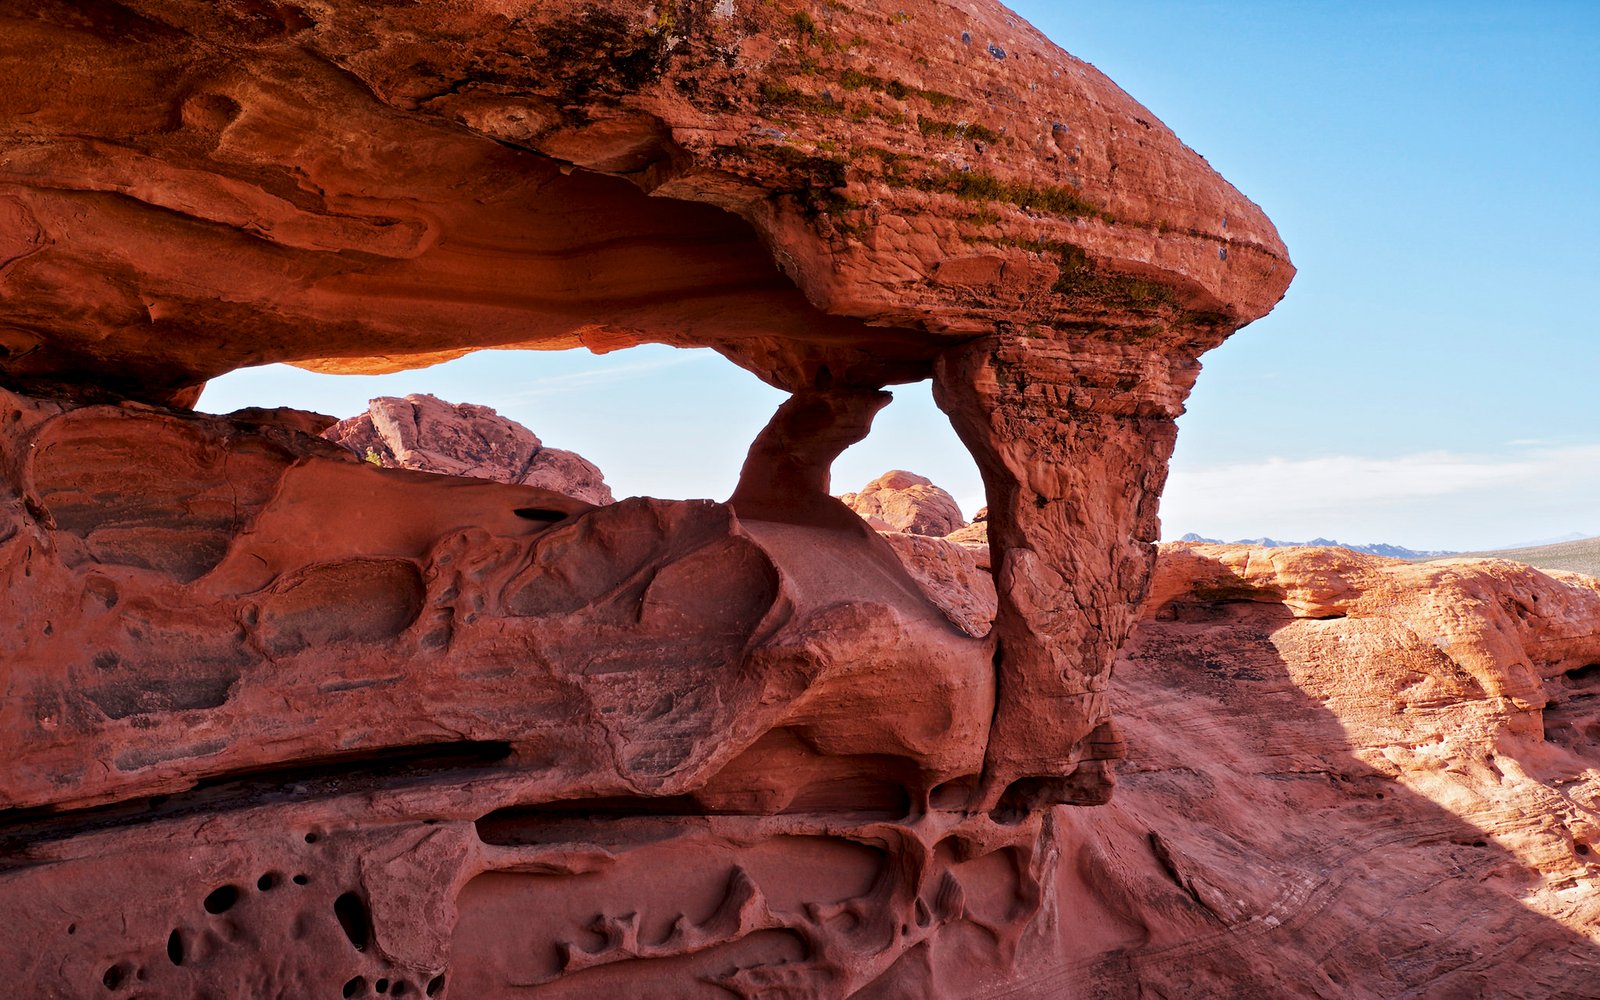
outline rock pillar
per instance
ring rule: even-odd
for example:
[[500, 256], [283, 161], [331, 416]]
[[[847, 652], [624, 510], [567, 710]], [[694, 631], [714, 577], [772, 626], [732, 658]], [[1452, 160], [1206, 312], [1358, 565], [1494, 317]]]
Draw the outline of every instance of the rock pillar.
[[1026, 807], [1045, 802], [1097, 803], [1108, 797], [1113, 778], [1108, 762], [1121, 754], [1106, 698], [1112, 660], [1128, 633], [1151, 571], [1159, 529], [1157, 507], [1176, 433], [1175, 420], [1199, 366], [1150, 352], [1096, 342], [1038, 339], [1007, 333], [977, 339], [944, 353], [936, 370], [935, 398], [979, 464], [988, 495], [988, 529], [1000, 606], [993, 631], [998, 701], [977, 805]]

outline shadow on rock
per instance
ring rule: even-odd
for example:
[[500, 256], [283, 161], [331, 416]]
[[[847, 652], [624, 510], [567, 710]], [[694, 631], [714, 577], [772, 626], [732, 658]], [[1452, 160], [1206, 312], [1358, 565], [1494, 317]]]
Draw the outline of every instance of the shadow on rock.
[[1280, 552], [1199, 548], [1164, 551], [1145, 618], [1118, 662], [1116, 711], [1129, 748], [1117, 794], [1108, 807], [1067, 812], [1057, 890], [1063, 909], [1037, 952], [1094, 956], [1029, 975], [1026, 985], [987, 991], [988, 997], [1599, 997], [1600, 948], [1580, 930], [1596, 927], [1596, 869], [1591, 852], [1593, 759], [1544, 741], [1541, 682], [1567, 688], [1600, 653], [1591, 623], [1600, 615], [1600, 583], [1551, 577], [1504, 562], [1414, 566], [1323, 550]]

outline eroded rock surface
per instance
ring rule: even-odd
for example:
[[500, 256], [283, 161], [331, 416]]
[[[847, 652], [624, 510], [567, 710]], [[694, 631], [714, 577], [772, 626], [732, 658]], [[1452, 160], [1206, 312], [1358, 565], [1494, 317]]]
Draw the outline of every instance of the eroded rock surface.
[[950, 494], [924, 477], [901, 470], [893, 470], [869, 482], [860, 492], [842, 494], [840, 499], [875, 528], [921, 535], [943, 537], [967, 525], [958, 504]]
[[[931, 600], [955, 623], [974, 637], [988, 635], [996, 615], [997, 600], [986, 533], [981, 523], [965, 526], [953, 497], [924, 477], [897, 470], [877, 478], [859, 493], [844, 493], [839, 499], [853, 510], [893, 548], [907, 570]], [[954, 523], [955, 530], [938, 530]], [[885, 513], [897, 524], [885, 519]]]
[[925, 378], [940, 350], [965, 337], [1071, 330], [1084, 345], [1156, 348], [1175, 366], [1271, 308], [1293, 273], [1271, 223], [1143, 107], [997, 4], [919, 0], [895, 5], [676, 0], [670, 8], [609, 0], [439, 5], [54, 1], [3, 4], [7, 132], [0, 181], [0, 252], [8, 301], [2, 371], [16, 384], [96, 385], [155, 400], [242, 365], [283, 359], [350, 371], [394, 370], [482, 346], [617, 347], [649, 340], [715, 346], [789, 388], [812, 384], [822, 363], [834, 379]]
[[[946, 925], [967, 919], [962, 881], [991, 892], [988, 855], [1033, 858], [1047, 823], [928, 808], [937, 791], [978, 773], [993, 705], [991, 654], [929, 602], [892, 554], [832, 529], [743, 519], [725, 504], [634, 499], [599, 508], [543, 489], [376, 467], [286, 421], [253, 425], [135, 405], [75, 407], [4, 396], [9, 495], [0, 563], [12, 605], [30, 612], [3, 640], [10, 697], [0, 709], [6, 768], [0, 778], [0, 893], [29, 947], [6, 953], [7, 971], [45, 995], [296, 996], [387, 988], [489, 998], [546, 982], [556, 994], [659, 980], [665, 995], [784, 992], [820, 996], [857, 992]], [[990, 916], [1012, 938], [1026, 927], [1009, 901]], [[106, 879], [133, 870], [137, 882], [108, 895]], [[1007, 898], [1032, 899], [1022, 870]], [[135, 479], [117, 458], [144, 456]]]
[[450, 404], [425, 393], [398, 397], [380, 397], [370, 401], [368, 412], [340, 421], [324, 431], [322, 435], [375, 465], [539, 487], [597, 505], [616, 502], [599, 468], [572, 451], [546, 447], [532, 431], [484, 406], [473, 404]]
[[1105, 963], [1128, 994], [1209, 995], [1223, 982], [1237, 995], [1554, 997], [1590, 995], [1600, 958], [1600, 867], [1590, 845], [1600, 831], [1600, 758], [1589, 695], [1600, 668], [1600, 580], [1539, 572], [1510, 562], [1458, 561], [1414, 565], [1337, 550], [1180, 546], [1164, 549], [1141, 622], [1119, 661], [1115, 691], [1129, 754], [1115, 801], [1078, 824], [1077, 876], [1103, 902], [1104, 932], [1126, 951]]
[[[1014, 785], [1039, 802], [1103, 799], [1110, 781], [1093, 748], [1109, 721], [1105, 677], [1150, 572], [1157, 494], [1198, 356], [1280, 299], [1294, 271], [1269, 221], [1141, 106], [998, 5], [924, 0], [899, 5], [683, 0], [667, 7], [587, 0], [504, 10], [500, 4], [194, 4], [168, 0], [0, 5], [8, 74], [0, 91], [19, 126], [0, 142], [4, 312], [0, 320], [0, 380], [25, 393], [185, 404], [206, 378], [243, 365], [286, 360], [327, 371], [389, 371], [489, 347], [615, 349], [649, 341], [714, 348], [814, 409], [868, 422], [884, 385], [928, 378], [985, 475], [999, 592], [999, 708], [979, 799], [989, 809]], [[826, 467], [797, 476], [804, 487], [774, 501], [747, 479], [734, 499], [780, 520], [843, 523], [839, 510], [815, 496]]]
[[[1180, 545], [1164, 548], [1138, 626], [1118, 661], [1113, 685], [1118, 723], [1128, 749], [1115, 799], [1097, 810], [1059, 809], [1053, 891], [1073, 905], [1044, 936], [1064, 959], [1048, 959], [1024, 976], [1025, 985], [970, 989], [982, 997], [1301, 996], [1461, 996], [1542, 998], [1592, 995], [1600, 954], [1600, 860], [1600, 580], [1499, 561], [1458, 560], [1415, 565], [1340, 550]], [[960, 603], [961, 582], [941, 572], [949, 541], [923, 538], [901, 550], [920, 579], [947, 589], [940, 604]]]
[[972, 523], [957, 529], [944, 537], [950, 540], [965, 545], [987, 547], [988, 541], [988, 529], [987, 525], [988, 511], [985, 506], [977, 512]]
[[986, 546], [951, 544], [946, 540], [916, 534], [885, 531], [884, 537], [899, 555], [908, 571], [932, 601], [965, 631], [974, 636], [984, 636], [990, 631], [997, 609], [996, 594], [991, 571], [989, 551]]
[[[1080, 960], [1084, 943], [1055, 936], [1078, 912], [1056, 873], [1075, 814], [1056, 807], [1105, 803], [1122, 743], [1110, 718], [1110, 670], [1149, 582], [1165, 466], [1200, 355], [1277, 303], [1294, 271], [1268, 219], [1130, 97], [994, 3], [565, 0], [536, 4], [148, 0], [0, 3], [0, 358], [0, 571], [4, 576], [0, 892], [17, 933], [4, 972], [45, 995], [274, 996], [960, 996], [1006, 988], [1041, 996], [1037, 971]], [[755, 441], [728, 503], [631, 500], [600, 507], [546, 489], [377, 467], [324, 440], [315, 416], [267, 409], [220, 418], [187, 413], [206, 378], [278, 360], [336, 373], [404, 370], [486, 347], [613, 350], [648, 342], [709, 347], [790, 394]], [[892, 385], [926, 379], [984, 474], [988, 555], [964, 551], [931, 577], [956, 588], [988, 566], [995, 625], [981, 596], [935, 604], [897, 556], [934, 540], [886, 541], [830, 493], [831, 462], [868, 432]], [[391, 452], [418, 452], [397, 425]]]

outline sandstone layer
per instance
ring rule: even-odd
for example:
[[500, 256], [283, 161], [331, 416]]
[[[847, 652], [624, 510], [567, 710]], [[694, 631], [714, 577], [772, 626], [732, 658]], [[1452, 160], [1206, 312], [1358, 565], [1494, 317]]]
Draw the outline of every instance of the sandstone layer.
[[1600, 960], [1600, 869], [1591, 845], [1600, 831], [1600, 631], [1600, 581], [1503, 562], [1453, 561], [1414, 565], [1337, 550], [1193, 546], [1164, 549], [1141, 622], [1119, 660], [1115, 690], [1128, 753], [1116, 799], [1105, 809], [1075, 815], [1074, 877], [1101, 903], [1095, 930], [1112, 950], [1095, 969], [1107, 996], [1593, 997]]
[[[1266, 217], [1124, 92], [988, 0], [449, 3], [140, 0], [0, 3], [0, 323], [0, 572], [6, 576], [0, 895], [18, 927], [4, 969], [46, 996], [596, 995], [958, 996], [1012, 982], [1081, 950], [1046, 934], [1075, 910], [1053, 874], [1070, 805], [1105, 803], [1122, 746], [1109, 713], [1110, 670], [1149, 582], [1166, 461], [1200, 355], [1277, 303], [1294, 272]], [[547, 489], [380, 467], [318, 437], [325, 420], [269, 409], [211, 418], [187, 411], [209, 377], [279, 360], [331, 372], [391, 372], [490, 347], [613, 350], [647, 342], [709, 347], [790, 394], [755, 441], [728, 503], [633, 499], [598, 507]], [[979, 637], [988, 604], [935, 605], [888, 542], [830, 494], [831, 462], [867, 433], [891, 386], [927, 378], [985, 479], [994, 626]], [[946, 566], [949, 580], [979, 578], [976, 554]]]
[[[967, 995], [986, 997], [1595, 997], [1600, 939], [1600, 580], [1502, 561], [1456, 560], [1417, 565], [1330, 549], [1181, 545], [1164, 548], [1139, 623], [1117, 663], [1113, 686], [1119, 727], [1128, 746], [1115, 799], [1097, 810], [1058, 810], [1053, 890], [1071, 904], [1052, 925], [1038, 925], [1035, 955], [1057, 954], [1004, 987], [970, 986]], [[922, 538], [901, 550], [911, 570], [943, 607], [981, 606], [993, 593], [945, 570], [958, 545]]]

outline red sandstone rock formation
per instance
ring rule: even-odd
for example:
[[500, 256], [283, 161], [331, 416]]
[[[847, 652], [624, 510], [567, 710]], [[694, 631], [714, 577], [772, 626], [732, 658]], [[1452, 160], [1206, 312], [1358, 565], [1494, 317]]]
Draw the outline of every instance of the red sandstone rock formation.
[[973, 522], [946, 535], [947, 539], [966, 545], [987, 547], [988, 541], [988, 528], [987, 523], [988, 511], [985, 507], [979, 509], [975, 515]]
[[[994, 3], [923, 0], [877, 3], [561, 0], [535, 5], [49, 0], [0, 8], [0, 384], [0, 572], [6, 576], [0, 896], [17, 929], [4, 971], [44, 996], [600, 995], [961, 996], [985, 989], [1060, 996], [1028, 977], [1093, 951], [1061, 931], [1078, 911], [1056, 874], [1062, 834], [1111, 793], [1110, 668], [1148, 583], [1167, 457], [1200, 355], [1277, 302], [1294, 272], [1268, 220], [1137, 103]], [[372, 467], [323, 440], [316, 418], [277, 411], [204, 418], [184, 411], [208, 377], [271, 360], [348, 373], [399, 370], [486, 347], [612, 350], [650, 341], [713, 348], [791, 394], [756, 441], [729, 504], [633, 500], [598, 508], [547, 490]], [[867, 433], [889, 385], [927, 378], [984, 475], [996, 614], [984, 639], [956, 629], [880, 538], [828, 492], [832, 459]]]
[[986, 548], [988, 544], [988, 534], [986, 522], [979, 520], [958, 529], [945, 536], [947, 540], [968, 546]]
[[[1463, 560], [1415, 565], [1338, 550], [1177, 545], [1163, 550], [1140, 623], [1118, 662], [1112, 690], [1127, 750], [1116, 798], [1102, 809], [1060, 811], [1054, 890], [1072, 902], [1035, 953], [1021, 987], [991, 988], [970, 979], [964, 995], [1065, 997], [1204, 996], [1451, 996], [1543, 998], [1592, 995], [1600, 955], [1600, 854], [1600, 580], [1501, 562]], [[900, 552], [944, 607], [985, 599], [942, 567], [965, 550], [945, 540], [920, 538]], [[937, 970], [947, 986], [964, 971], [953, 963]]]
[[958, 505], [951, 495], [924, 477], [900, 470], [893, 470], [869, 482], [859, 493], [845, 493], [839, 499], [876, 528], [913, 534], [942, 537], [967, 525]]
[[[2, 90], [21, 125], [1, 147], [8, 313], [0, 327], [0, 376], [24, 391], [183, 402], [205, 378], [241, 365], [283, 359], [330, 371], [385, 371], [488, 346], [617, 348], [649, 340], [710, 347], [829, 412], [859, 414], [883, 385], [928, 377], [986, 476], [1000, 590], [1001, 700], [980, 797], [987, 808], [1024, 779], [1040, 801], [1096, 800], [1106, 792], [1102, 765], [1082, 760], [1108, 718], [1104, 678], [1149, 573], [1158, 495], [1178, 413], [1204, 351], [1278, 301], [1293, 272], [1268, 220], [1139, 105], [999, 7], [926, 0], [897, 7], [690, 1], [657, 10], [621, 3], [547, 3], [508, 18], [496, 4], [205, 5], [142, 0], [126, 3], [14, 5], [5, 23], [12, 72]], [[784, 502], [828, 521], [821, 502], [795, 495]]]
[[[1043, 816], [1019, 822], [948, 808], [979, 769], [994, 704], [990, 652], [932, 606], [889, 549], [838, 529], [742, 519], [728, 505], [635, 499], [599, 508], [541, 489], [375, 467], [285, 421], [240, 424], [135, 405], [76, 407], [6, 395], [7, 467], [16, 474], [0, 571], [27, 627], [4, 632], [9, 699], [3, 708], [4, 896], [32, 946], [8, 956], [8, 970], [46, 995], [98, 995], [98, 991], [279, 996], [445, 982], [474, 998], [540, 982], [560, 991], [663, 977], [665, 995], [693, 993], [704, 979], [744, 992], [855, 993], [948, 924], [965, 920], [962, 858], [1035, 851]], [[984, 918], [1012, 937], [1025, 929], [1008, 902]], [[108, 871], [139, 871], [127, 894], [105, 895]], [[998, 890], [984, 860], [965, 877], [977, 893]]]
[[539, 487], [596, 505], [616, 502], [598, 467], [571, 451], [546, 447], [532, 431], [486, 407], [473, 404], [449, 404], [432, 396], [413, 394], [404, 398], [382, 397], [370, 401], [368, 412], [339, 422], [323, 432], [323, 436], [382, 468], [401, 468]]
[[1336, 550], [1179, 546], [1163, 550], [1143, 618], [1117, 666], [1117, 711], [1129, 749], [1117, 797], [1108, 808], [1072, 820], [1081, 839], [1063, 851], [1074, 880], [1099, 902], [1084, 918], [1109, 950], [1100, 970], [1127, 995], [1473, 996], [1542, 998], [1590, 995], [1600, 963], [1600, 868], [1591, 845], [1600, 833], [1599, 707], [1590, 702], [1600, 671], [1600, 581], [1503, 562], [1455, 561], [1414, 565]]

